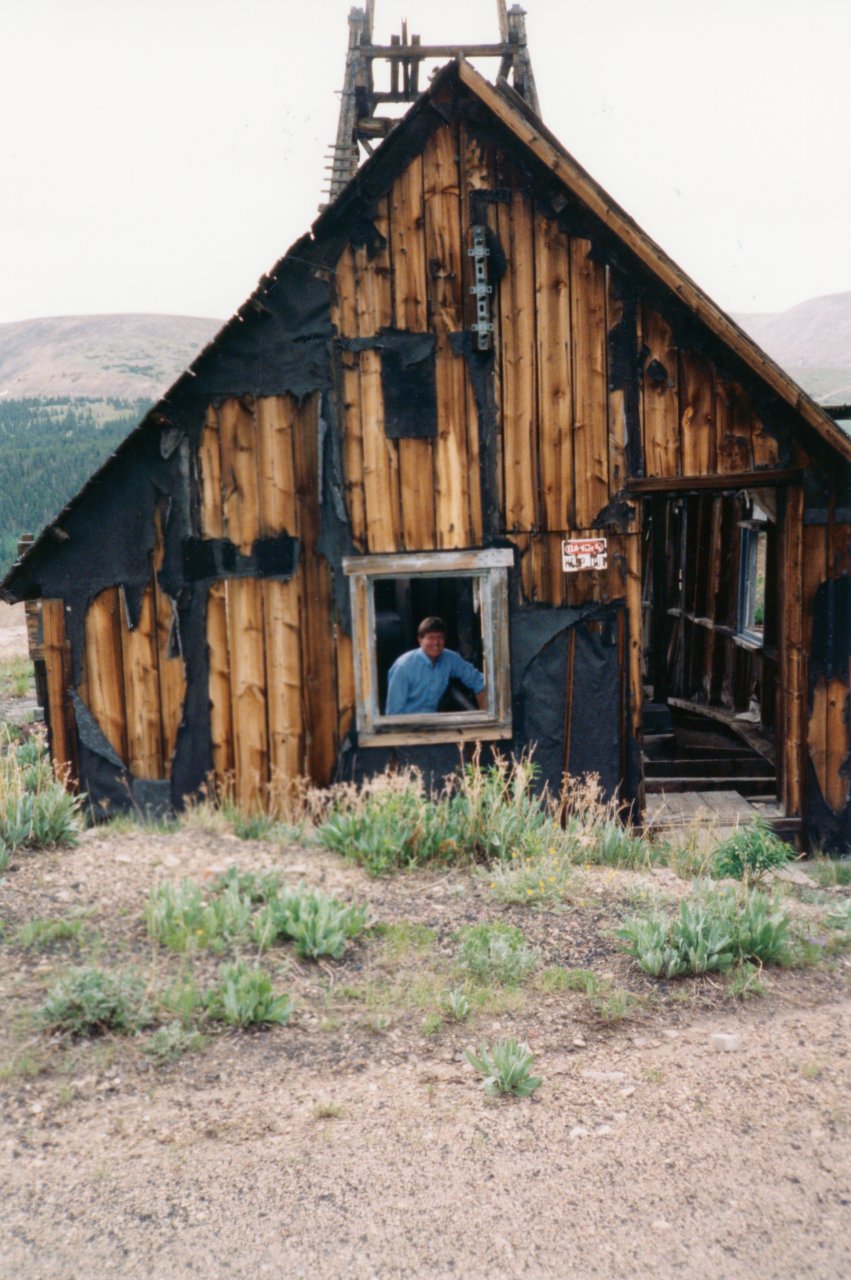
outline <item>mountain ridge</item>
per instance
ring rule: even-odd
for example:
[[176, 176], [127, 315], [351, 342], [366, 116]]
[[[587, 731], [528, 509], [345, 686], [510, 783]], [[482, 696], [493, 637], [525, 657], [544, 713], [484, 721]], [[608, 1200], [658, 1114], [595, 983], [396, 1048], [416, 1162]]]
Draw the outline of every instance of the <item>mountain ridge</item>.
[[69, 396], [75, 399], [157, 400], [219, 331], [224, 321], [212, 318], [132, 313], [81, 316], [44, 317], [0, 324], [0, 400], [15, 400]]

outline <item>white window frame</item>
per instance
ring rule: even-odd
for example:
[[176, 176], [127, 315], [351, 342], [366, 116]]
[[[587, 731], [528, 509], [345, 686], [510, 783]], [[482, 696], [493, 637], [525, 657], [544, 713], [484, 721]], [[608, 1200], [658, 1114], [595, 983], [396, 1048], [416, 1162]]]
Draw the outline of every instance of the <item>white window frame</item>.
[[[358, 739], [361, 744], [386, 746], [504, 739], [512, 736], [510, 673], [508, 626], [508, 571], [515, 561], [512, 548], [494, 548], [485, 550], [409, 553], [344, 557], [343, 570], [350, 580]], [[376, 659], [376, 634], [373, 584], [380, 577], [474, 578], [478, 580], [486, 707], [470, 711], [405, 715], [382, 715], [378, 703], [378, 675]]]

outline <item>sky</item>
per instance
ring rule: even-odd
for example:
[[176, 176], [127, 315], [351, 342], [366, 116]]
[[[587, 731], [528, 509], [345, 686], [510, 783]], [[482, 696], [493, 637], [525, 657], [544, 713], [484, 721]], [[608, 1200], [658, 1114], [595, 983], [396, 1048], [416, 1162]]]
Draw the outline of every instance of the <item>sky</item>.
[[[347, 0], [0, 0], [0, 322], [55, 315], [146, 312], [227, 318], [250, 293], [257, 280], [313, 222], [322, 196], [327, 151], [335, 135], [347, 40]], [[543, 118], [571, 153], [721, 306], [732, 312], [773, 312], [815, 296], [851, 290], [851, 167], [847, 160], [851, 100], [846, 81], [851, 19], [849, 0], [526, 0], [529, 43]], [[498, 40], [496, 0], [376, 0], [375, 38], [386, 43], [404, 16], [427, 43]], [[492, 80], [497, 64], [481, 61], [478, 68]]]

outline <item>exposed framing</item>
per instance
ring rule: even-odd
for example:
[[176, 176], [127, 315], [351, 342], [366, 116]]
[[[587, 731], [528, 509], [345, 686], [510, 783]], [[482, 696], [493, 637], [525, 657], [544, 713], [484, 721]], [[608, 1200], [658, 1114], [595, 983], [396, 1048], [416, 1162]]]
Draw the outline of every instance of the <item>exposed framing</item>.
[[[360, 744], [385, 746], [506, 739], [512, 735], [508, 617], [508, 571], [514, 562], [513, 548], [376, 555], [343, 558], [343, 570], [350, 580], [352, 607], [357, 729]], [[484, 652], [484, 672], [488, 706], [483, 710], [400, 716], [381, 715], [377, 700], [378, 681], [373, 581], [383, 577], [461, 577], [478, 579]]]

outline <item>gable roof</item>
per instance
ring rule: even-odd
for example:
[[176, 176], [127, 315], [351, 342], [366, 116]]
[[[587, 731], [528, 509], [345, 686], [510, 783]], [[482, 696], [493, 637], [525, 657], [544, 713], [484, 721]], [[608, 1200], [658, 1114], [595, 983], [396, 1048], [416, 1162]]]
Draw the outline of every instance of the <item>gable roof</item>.
[[460, 81], [482, 101], [518, 140], [524, 145], [628, 247], [678, 299], [784, 400], [802, 416], [821, 438], [851, 461], [851, 441], [828, 414], [721, 309], [607, 193], [553, 136], [520, 96], [504, 81], [493, 87], [466, 60], [458, 59]]
[[[14, 599], [13, 582], [22, 566], [42, 547], [51, 530], [65, 517], [123, 456], [140, 431], [168, 421], [169, 409], [222, 351], [223, 346], [257, 311], [265, 311], [264, 298], [284, 284], [288, 271], [304, 272], [310, 267], [311, 249], [330, 236], [350, 217], [364, 218], [364, 210], [383, 189], [382, 175], [392, 158], [408, 151], [434, 99], [454, 81], [465, 87], [518, 141], [629, 250], [639, 262], [756, 375], [803, 419], [809, 427], [840, 456], [851, 463], [851, 439], [820, 406], [735, 323], [642, 229], [577, 162], [503, 78], [494, 87], [460, 55], [434, 75], [431, 84], [333, 202], [314, 221], [310, 233], [295, 243], [256, 287], [252, 294], [139, 424], [45, 528], [0, 583], [0, 594]], [[321, 255], [315, 254], [313, 266], [321, 266]]]

